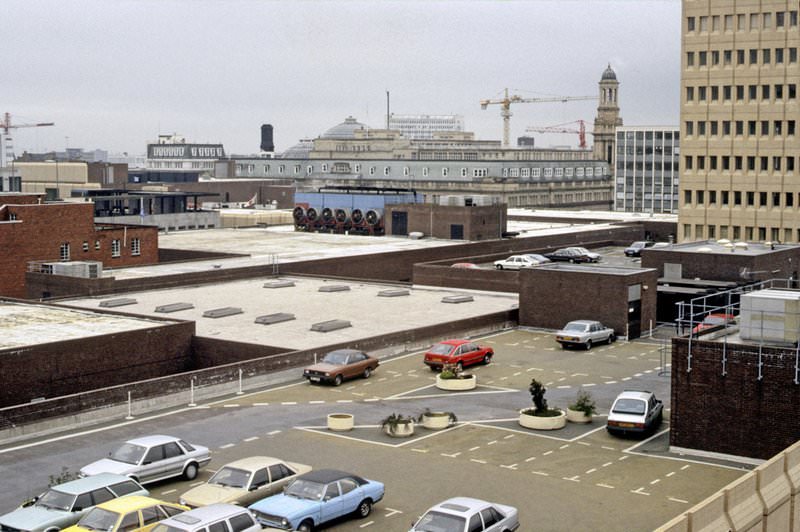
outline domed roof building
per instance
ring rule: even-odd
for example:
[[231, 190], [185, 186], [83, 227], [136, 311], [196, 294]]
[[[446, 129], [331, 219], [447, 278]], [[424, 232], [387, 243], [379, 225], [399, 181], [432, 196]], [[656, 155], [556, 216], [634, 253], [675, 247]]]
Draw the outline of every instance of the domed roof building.
[[335, 139], [351, 139], [355, 137], [354, 131], [361, 130], [371, 129], [368, 125], [358, 122], [353, 116], [348, 116], [345, 121], [327, 130], [320, 138]]
[[601, 81], [606, 80], [618, 81], [616, 75], [614, 71], [610, 66], [610, 62], [607, 67], [603, 73], [601, 77]]
[[280, 158], [289, 159], [309, 159], [309, 155], [313, 148], [313, 141], [309, 139], [301, 139], [298, 143], [290, 147], [281, 154]]

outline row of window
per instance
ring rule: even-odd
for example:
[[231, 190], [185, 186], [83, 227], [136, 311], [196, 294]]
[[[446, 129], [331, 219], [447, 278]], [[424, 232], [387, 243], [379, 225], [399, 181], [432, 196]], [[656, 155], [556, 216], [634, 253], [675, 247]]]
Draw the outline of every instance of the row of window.
[[[59, 249], [59, 256], [61, 261], [70, 261], [71, 250], [70, 243], [61, 243]], [[131, 238], [130, 243], [131, 256], [141, 256], [141, 242], [139, 238]], [[119, 258], [121, 255], [121, 241], [118, 239], [111, 239], [111, 254], [112, 258]], [[90, 249], [90, 245], [88, 241], [84, 241], [82, 245], [83, 252], [88, 252]], [[94, 245], [94, 249], [98, 252], [101, 248], [101, 244], [99, 240], [95, 240]]]
[[757, 13], [746, 13], [704, 16], [696, 17], [692, 16], [686, 17], [686, 31], [704, 33], [709, 31], [714, 32], [752, 31], [778, 29], [789, 27], [795, 29], [798, 25], [798, 10]]
[[798, 62], [798, 51], [796, 47], [782, 48], [762, 48], [712, 50], [686, 51], [686, 67], [720, 66], [734, 66], [734, 53], [736, 58], [735, 66], [754, 65], [769, 65], [773, 64], [780, 65], [787, 61], [790, 65]]
[[186, 168], [199, 169], [213, 169], [214, 165], [214, 161], [196, 161], [186, 162], [180, 161], [176, 162], [172, 161], [147, 161], [147, 167], [153, 169], [167, 169], [171, 168], [182, 169]]
[[684, 168], [688, 171], [696, 169], [700, 171], [709, 170], [714, 171], [718, 170], [727, 171], [732, 170], [737, 171], [760, 172], [779, 171], [794, 172], [796, 163], [795, 157], [767, 156], [735, 156], [699, 155], [695, 156], [687, 155], [684, 159]]
[[749, 85], [696, 86], [686, 86], [686, 103], [710, 101], [715, 102], [730, 102], [735, 101], [744, 102], [747, 95], [747, 101], [772, 101], [791, 101], [797, 99], [797, 84], [763, 84], [759, 85], [751, 84]]
[[685, 206], [736, 206], [775, 208], [793, 208], [800, 204], [800, 193], [790, 192], [739, 191], [691, 190], [683, 190]]
[[[546, 177], [583, 177], [602, 176], [602, 167], [569, 167], [543, 168], [535, 167], [533, 168], [503, 168], [503, 177], [541, 177], [542, 173]], [[472, 168], [471, 177], [487, 177], [489, 172], [488, 168]], [[245, 171], [252, 174], [255, 166], [251, 164], [237, 164], [237, 176]], [[469, 168], [461, 167], [459, 176], [465, 178], [470, 176]], [[450, 177], [450, 167], [441, 167], [441, 177]], [[392, 166], [384, 166], [381, 173], [385, 176], [391, 176]], [[370, 166], [367, 173], [371, 176], [376, 176], [379, 167]], [[363, 170], [361, 163], [354, 163], [353, 168], [354, 173], [359, 173]], [[406, 177], [412, 177], [410, 167], [403, 167], [402, 175]], [[422, 167], [422, 177], [429, 177], [431, 170], [427, 167]], [[311, 175], [314, 171], [314, 165], [306, 165], [306, 175]], [[323, 163], [320, 168], [322, 173], [329, 172], [329, 164]], [[301, 171], [302, 165], [294, 165], [293, 172], [298, 175]], [[272, 165], [264, 165], [263, 169], [265, 174], [270, 174]], [[286, 170], [286, 165], [278, 165], [278, 173], [283, 174]], [[349, 170], [336, 166], [334, 172], [345, 172]]]
[[[692, 234], [692, 224], [683, 224], [683, 240], [726, 239], [752, 241], [766, 241], [768, 236], [770, 241], [777, 242], [792, 242], [794, 230], [790, 228], [761, 227], [747, 226], [710, 225], [706, 226], [699, 224], [694, 225], [694, 237]], [[800, 229], [798, 229], [794, 237], [794, 241], [800, 241]]]
[[739, 136], [756, 136], [767, 137], [771, 135], [778, 136], [793, 136], [796, 132], [796, 120], [776, 120], [772, 121], [766, 120], [747, 120], [749, 121], [739, 120], [733, 121], [726, 120], [722, 121], [688, 121], [684, 122], [686, 136], [694, 136], [696, 130], [698, 136], [728, 136], [732, 135]]

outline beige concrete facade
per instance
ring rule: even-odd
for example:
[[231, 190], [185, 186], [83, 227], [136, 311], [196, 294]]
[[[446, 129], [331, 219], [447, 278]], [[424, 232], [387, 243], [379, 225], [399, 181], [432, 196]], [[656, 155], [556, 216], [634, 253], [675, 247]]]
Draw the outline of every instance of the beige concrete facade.
[[800, 78], [799, 55], [798, 3], [784, 0], [683, 0], [682, 31], [681, 128], [681, 170], [679, 224], [679, 241], [722, 239], [798, 242], [800, 237], [800, 178], [797, 158], [800, 148], [796, 130], [799, 111], [796, 88]]

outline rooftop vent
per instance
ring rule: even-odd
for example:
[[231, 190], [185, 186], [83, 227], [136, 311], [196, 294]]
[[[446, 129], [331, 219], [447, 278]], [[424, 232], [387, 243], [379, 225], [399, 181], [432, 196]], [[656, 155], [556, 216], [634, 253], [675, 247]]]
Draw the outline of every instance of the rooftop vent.
[[236, 307], [224, 307], [222, 308], [214, 309], [203, 312], [203, 317], [211, 318], [215, 319], [239, 314], [243, 313], [243, 309]]
[[312, 331], [321, 332], [325, 333], [341, 329], [350, 327], [352, 326], [351, 322], [344, 320], [335, 319], [314, 324], [310, 327]]
[[456, 295], [454, 296], [447, 296], [442, 298], [441, 302], [445, 303], [456, 304], [474, 301], [473, 296], [467, 295]]
[[159, 306], [155, 307], [155, 312], [160, 313], [170, 313], [185, 310], [193, 309], [194, 305], [190, 303], [175, 303], [171, 304]]
[[139, 302], [135, 299], [131, 298], [120, 298], [114, 299], [101, 301], [99, 306], [105, 308], [111, 308], [129, 305], [137, 304]]
[[296, 318], [294, 314], [288, 313], [276, 313], [272, 314], [260, 316], [255, 319], [254, 323], [258, 324], [267, 325], [288, 321], [295, 320]]
[[395, 297], [406, 296], [410, 295], [410, 291], [405, 289], [389, 289], [378, 292], [378, 296], [383, 297]]
[[318, 292], [330, 292], [349, 291], [351, 286], [345, 285], [327, 285], [319, 288]]
[[272, 289], [277, 288], [291, 287], [295, 286], [294, 281], [288, 280], [276, 280], [267, 282], [263, 286], [264, 288], [268, 288]]

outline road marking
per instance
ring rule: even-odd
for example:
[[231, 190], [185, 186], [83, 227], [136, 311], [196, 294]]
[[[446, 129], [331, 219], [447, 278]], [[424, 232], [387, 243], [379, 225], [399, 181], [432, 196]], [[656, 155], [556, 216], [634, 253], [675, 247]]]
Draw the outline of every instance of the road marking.
[[591, 444], [587, 442], [579, 441], [578, 440], [577, 444], [587, 446], [591, 446]]
[[602, 379], [612, 379], [615, 377], [611, 376], [601, 376]]
[[365, 396], [367, 394], [356, 392], [352, 392], [352, 394], [356, 396], [361, 397]]
[[653, 372], [653, 370], [645, 370], [644, 372], [645, 374], [649, 374]]
[[601, 446], [602, 449], [607, 450], [616, 451], [616, 448], [607, 446]]
[[469, 452], [470, 452], [474, 451], [480, 448], [480, 446], [476, 446], [471, 448], [470, 447]]
[[327, 401], [321, 400], [317, 400], [313, 401], [309, 401], [309, 404], [323, 404]]
[[597, 471], [597, 469], [595, 468], [593, 468], [588, 470], [584, 473], [586, 474], [590, 474]]
[[634, 377], [640, 377], [644, 374], [640, 373], [636, 373], [635, 375], [634, 373]]
[[384, 377], [378, 379], [378, 382], [380, 382], [388, 380], [388, 378]]
[[548, 451], [544, 453], [543, 452], [543, 456], [546, 456], [551, 454], [555, 451], [550, 450], [552, 451]]
[[366, 523], [360, 525], [360, 528], [364, 528], [369, 526], [375, 523], [373, 522], [375, 521], [370, 521]]
[[668, 500], [675, 502], [686, 504], [688, 504], [688, 501], [686, 500], [670, 497], [668, 497]]
[[571, 375], [571, 377], [582, 376], [588, 376], [588, 374], [579, 373], [575, 373]]
[[562, 450], [569, 447], [569, 444], [565, 444], [558, 448], [561, 450]]
[[386, 507], [385, 506], [385, 510], [386, 510], [389, 512], [385, 514], [385, 517], [390, 517], [396, 514], [400, 514], [403, 513], [402, 511]]
[[194, 487], [206, 483], [203, 481], [199, 481], [190, 484], [190, 487]]
[[219, 447], [219, 449], [225, 449], [230, 448], [235, 446], [235, 444], [231, 443], [227, 444], [225, 444]]
[[526, 372], [534, 371], [536, 369], [534, 368], [530, 368], [526, 369]]
[[381, 399], [376, 397], [374, 398], [369, 398], [364, 400], [364, 402], [373, 402], [378, 401]]
[[610, 489], [614, 489], [614, 486], [602, 483], [597, 483], [596, 486]]
[[473, 462], [482, 464], [486, 464], [487, 462], [485, 460], [471, 459], [469, 459]]
[[602, 467], [607, 467], [613, 464], [613, 462], [608, 462], [604, 464], [603, 463]]
[[506, 380], [510, 377], [505, 376], [500, 378], [501, 381]]
[[493, 440], [493, 441], [488, 442], [488, 445], [492, 445], [497, 443], [497, 440]]
[[223, 408], [232, 408], [239, 407], [239, 404], [225, 404], [224, 403]]
[[654, 485], [660, 482], [660, 479], [656, 479], [652, 481], [651, 480], [650, 485]]
[[532, 472], [532, 473], [537, 475], [544, 476], [549, 476], [549, 474], [545, 472], [533, 471]]
[[618, 461], [623, 461], [629, 458], [629, 456], [625, 455], [627, 456], [623, 456], [619, 458], [618, 457]]
[[516, 372], [512, 375], [515, 376], [521, 375], [522, 372]]
[[561, 382], [567, 379], [567, 377], [562, 377], [558, 379], [558, 382]]
[[337, 400], [337, 403], [351, 403], [354, 401], [352, 400]]
[[503, 439], [509, 439], [515, 437], [514, 433], [506, 436], [505, 435]]
[[354, 385], [352, 386], [350, 386], [344, 389], [348, 390], [351, 390], [356, 388], [356, 386]]
[[423, 453], [427, 453], [429, 451], [425, 449], [412, 448], [411, 450], [415, 452]]
[[500, 467], [513, 470], [517, 470], [517, 468], [518, 464], [514, 463], [516, 464], [506, 465], [500, 465]]
[[443, 456], [451, 458], [455, 458], [458, 457], [461, 453], [462, 452], [455, 452], [457, 453], [450, 454], [444, 453], [440, 453], [442, 457]]
[[631, 380], [631, 377], [625, 377], [620, 380], [624, 381], [628, 381]]
[[162, 490], [161, 495], [167, 495], [173, 493], [177, 491], [177, 489], [173, 489], [169, 490], [163, 491]]
[[612, 381], [606, 381], [605, 384], [615, 384], [618, 382], [614, 380], [610, 380]]
[[530, 457], [526, 459], [525, 460], [526, 463], [532, 461], [536, 459], [536, 457]]
[[531, 368], [530, 369], [530, 370], [539, 371], [544, 371], [544, 369], [535, 367]]
[[561, 385], [563, 386], [558, 386], [557, 389], [568, 389], [572, 387], [569, 385]]
[[252, 404], [254, 405], [252, 406], [267, 406], [270, 404], [266, 402], [256, 402]]
[[595, 386], [595, 383], [587, 383], [582, 385], [582, 386], [586, 387], [590, 387]]
[[580, 476], [576, 475], [572, 477], [562, 477], [563, 480], [566, 480], [574, 482], [580, 482], [579, 477]]
[[553, 381], [551, 381], [544, 384], [547, 386], [549, 386], [553, 384]]
[[281, 405], [297, 405], [297, 402], [282, 402]]
[[641, 487], [636, 490], [630, 490], [631, 493], [648, 496], [650, 495], [650, 493], [644, 492], [644, 487]]
[[243, 440], [245, 442], [251, 442], [260, 439], [258, 436], [252, 436], [254, 437], [250, 437]]
[[683, 465], [685, 466], [681, 467], [681, 470], [685, 470], [689, 468], [691, 466], [687, 464], [688, 465]]
[[674, 471], [669, 473], [666, 476], [666, 477], [670, 477], [676, 474], [675, 473]]
[[269, 435], [274, 435], [278, 434], [282, 432], [281, 430], [275, 430], [270, 432], [266, 434]]

